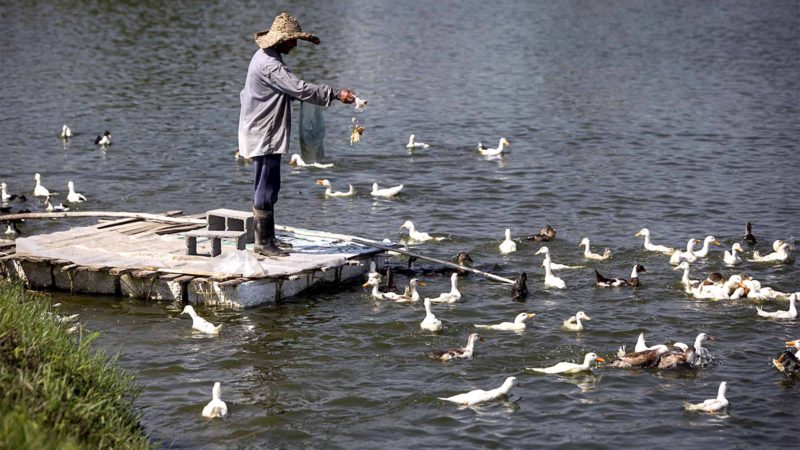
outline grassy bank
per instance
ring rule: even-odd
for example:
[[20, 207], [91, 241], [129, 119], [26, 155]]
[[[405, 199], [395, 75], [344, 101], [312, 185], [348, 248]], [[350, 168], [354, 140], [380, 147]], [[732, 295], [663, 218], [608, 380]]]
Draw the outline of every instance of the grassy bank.
[[131, 402], [138, 393], [131, 377], [119, 368], [115, 359], [108, 357], [90, 344], [97, 334], [67, 333], [72, 324], [62, 324], [50, 316], [51, 302], [48, 296], [27, 292], [17, 284], [0, 280], [0, 448], [147, 448], [151, 445], [138, 424], [138, 416]]

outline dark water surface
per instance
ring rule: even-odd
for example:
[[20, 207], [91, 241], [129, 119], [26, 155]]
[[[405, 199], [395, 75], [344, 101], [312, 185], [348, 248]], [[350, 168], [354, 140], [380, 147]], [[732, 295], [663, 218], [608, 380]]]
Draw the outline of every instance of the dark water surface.
[[[32, 192], [34, 172], [41, 172], [45, 187], [65, 193], [68, 179], [90, 200], [74, 209], [198, 213], [220, 207], [249, 208], [252, 169], [234, 162], [239, 93], [254, 46], [250, 33], [267, 27], [276, 13], [287, 9], [323, 40], [318, 48], [302, 42], [286, 61], [304, 79], [357, 89], [371, 103], [358, 117], [367, 128], [360, 146], [347, 145], [352, 107], [336, 104], [326, 113], [328, 158], [337, 166], [324, 172], [285, 168], [278, 223], [379, 238], [401, 239], [400, 223], [411, 218], [421, 230], [451, 236], [446, 242], [420, 245], [418, 251], [444, 258], [468, 250], [479, 268], [510, 277], [527, 270], [531, 294], [526, 303], [512, 303], [507, 287], [472, 277], [461, 282], [464, 303], [433, 308], [447, 328], [437, 336], [419, 330], [423, 307], [373, 302], [358, 285], [309, 293], [280, 305], [237, 311], [199, 307], [200, 314], [224, 326], [221, 338], [194, 337], [176, 305], [110, 298], [58, 296], [70, 313], [79, 313], [87, 328], [102, 331], [101, 345], [117, 353], [143, 386], [144, 425], [156, 441], [178, 448], [273, 447], [311, 448], [448, 447], [701, 447], [776, 448], [795, 438], [800, 411], [800, 385], [784, 379], [769, 363], [787, 338], [800, 338], [799, 321], [777, 322], [757, 318], [753, 301], [688, 301], [666, 256], [643, 252], [635, 231], [649, 226], [655, 242], [682, 248], [689, 238], [714, 234], [728, 250], [749, 219], [764, 253], [773, 239], [797, 239], [800, 208], [800, 2], [692, 1], [301, 2], [5, 1], [0, 4], [0, 179], [14, 192]], [[568, 377], [532, 375], [523, 368], [579, 360], [590, 350], [610, 359], [622, 343], [631, 348], [642, 330], [651, 342], [692, 341], [701, 330], [717, 338], [708, 344], [716, 363], [695, 372], [626, 371], [601, 366], [590, 375]], [[545, 289], [536, 245], [522, 241], [517, 252], [504, 258], [496, 249], [507, 227], [518, 240], [546, 223], [559, 231], [550, 248], [556, 262], [587, 265], [588, 269], [559, 272], [569, 288], [559, 291]], [[508, 320], [523, 310], [538, 313], [525, 334], [486, 331], [473, 360], [442, 364], [421, 356], [426, 351], [463, 345], [474, 324]], [[463, 410], [436, 399], [477, 388], [495, 388], [510, 374], [520, 379], [509, 400]], [[800, 291], [798, 265], [745, 265], [740, 268], [776, 290]], [[606, 275], [627, 276], [634, 261], [648, 267], [641, 288], [604, 290], [593, 286], [593, 266]], [[729, 415], [685, 414], [680, 404], [714, 397], [720, 381], [728, 381]], [[221, 381], [231, 416], [208, 422], [199, 416], [214, 381]], [[584, 262], [576, 245], [584, 235], [615, 252], [610, 262]], [[314, 179], [327, 176], [338, 190], [352, 182], [360, 192], [354, 198], [325, 200]], [[501, 135], [513, 143], [503, 160], [486, 160], [475, 152], [477, 141], [494, 147]], [[375, 201], [367, 194], [372, 183], [406, 185], [402, 199]], [[720, 246], [692, 269], [694, 278], [715, 269], [728, 275]], [[582, 333], [563, 332], [561, 322], [581, 309], [593, 318]], [[447, 277], [427, 277], [423, 295], [434, 296], [450, 287]], [[410, 156], [404, 147], [410, 132], [433, 147]], [[93, 146], [93, 138], [107, 128], [113, 133], [114, 145], [105, 152]], [[25, 224], [27, 234], [64, 229], [63, 222]], [[56, 136], [64, 122], [79, 134], [65, 145]], [[769, 301], [766, 310], [786, 309], [786, 302]]]

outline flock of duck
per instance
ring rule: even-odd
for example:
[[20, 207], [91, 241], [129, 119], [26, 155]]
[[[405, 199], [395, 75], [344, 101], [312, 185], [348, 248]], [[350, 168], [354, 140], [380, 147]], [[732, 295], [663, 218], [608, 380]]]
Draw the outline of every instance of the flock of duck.
[[[738, 273], [725, 278], [717, 272], [711, 272], [705, 280], [690, 280], [690, 264], [709, 256], [710, 245], [720, 245], [713, 235], [702, 240], [702, 248], [694, 249], [699, 240], [690, 238], [685, 251], [652, 243], [649, 229], [643, 228], [634, 235], [644, 237], [644, 250], [668, 254], [670, 264], [683, 271], [682, 284], [685, 292], [696, 299], [721, 300], [751, 299], [756, 300], [789, 300], [789, 309], [769, 312], [756, 305], [757, 316], [777, 320], [793, 320], [797, 318], [796, 302], [799, 294], [782, 292], [765, 286], [745, 273]], [[459, 272], [451, 273], [451, 290], [434, 297], [423, 297], [418, 289], [424, 282], [416, 278], [411, 266], [412, 257], [406, 267], [387, 267], [383, 273], [377, 271], [373, 265], [364, 286], [369, 289], [371, 299], [401, 303], [423, 302], [425, 314], [419, 324], [421, 330], [437, 334], [445, 328], [444, 322], [432, 311], [435, 303], [458, 303], [464, 298], [458, 288]], [[641, 332], [632, 352], [627, 352], [625, 344], [619, 347], [609, 365], [618, 368], [650, 368], [661, 370], [684, 368], [691, 370], [709, 365], [714, 360], [705, 345], [712, 337], [705, 333], [699, 333], [691, 345], [680, 342], [665, 344], [647, 345]], [[466, 406], [472, 406], [506, 396], [517, 383], [517, 377], [507, 377], [501, 386], [488, 390], [480, 389], [438, 399]], [[548, 367], [525, 367], [526, 370], [537, 373], [567, 375], [590, 371], [594, 365], [607, 361], [593, 352], [585, 353], [582, 364], [564, 361]], [[786, 349], [772, 361], [776, 369], [788, 376], [800, 376], [800, 340], [786, 341]], [[546, 288], [565, 289], [567, 284], [553, 271], [586, 267], [558, 264], [553, 261], [548, 246], [542, 245], [535, 254], [543, 256], [544, 284]], [[634, 288], [640, 285], [639, 276], [648, 271], [640, 264], [632, 264], [631, 278], [613, 278], [604, 276], [594, 269], [594, 285], [604, 288]], [[464, 347], [424, 353], [428, 357], [443, 361], [448, 361], [461, 358], [472, 359], [475, 353], [475, 344], [484, 340], [478, 333], [470, 333]], [[760, 263], [790, 263], [794, 261], [790, 242], [779, 240], [773, 243], [773, 252], [762, 256], [756, 249], [748, 261]], [[716, 397], [700, 403], [684, 403], [685, 410], [715, 413], [725, 410], [729, 405], [726, 395], [727, 383], [722, 381]], [[512, 321], [493, 324], [473, 324], [476, 329], [524, 333], [526, 324], [537, 315], [531, 312], [520, 312]], [[755, 246], [751, 223], [746, 223], [746, 232], [741, 241], [733, 244], [730, 252], [725, 252], [724, 263], [733, 268], [742, 263], [743, 244]], [[582, 331], [591, 319], [583, 310], [563, 321], [562, 328], [568, 331]], [[592, 253], [590, 239], [584, 238], [578, 245], [584, 249], [582, 256], [588, 261], [602, 261], [611, 258], [612, 252], [607, 248], [601, 253]], [[409, 229], [409, 238], [417, 243], [441, 239], [416, 230], [412, 221], [407, 221], [400, 227]], [[538, 234], [528, 236], [529, 240], [545, 242], [555, 239], [555, 230], [547, 224]], [[505, 238], [498, 247], [501, 254], [516, 252], [516, 244], [511, 237], [510, 230], [505, 229]], [[411, 277], [404, 292], [400, 294], [394, 284], [394, 273], [403, 273]], [[465, 261], [472, 262], [468, 255], [459, 259], [459, 265], [468, 265]], [[382, 285], [384, 275], [388, 281]]]

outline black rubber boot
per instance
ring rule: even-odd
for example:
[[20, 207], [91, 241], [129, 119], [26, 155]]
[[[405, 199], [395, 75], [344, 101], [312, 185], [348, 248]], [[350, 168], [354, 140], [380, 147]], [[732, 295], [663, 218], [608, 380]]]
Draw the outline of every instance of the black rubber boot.
[[254, 233], [255, 243], [253, 249], [254, 252], [261, 255], [271, 257], [280, 257], [290, 255], [276, 246], [274, 240], [274, 211], [261, 210], [253, 208], [254, 220]]
[[270, 218], [270, 226], [273, 231], [272, 235], [273, 237], [273, 243], [279, 248], [285, 250], [289, 250], [293, 248], [293, 244], [279, 240], [276, 236], [274, 232], [274, 209], [270, 210], [272, 214]]

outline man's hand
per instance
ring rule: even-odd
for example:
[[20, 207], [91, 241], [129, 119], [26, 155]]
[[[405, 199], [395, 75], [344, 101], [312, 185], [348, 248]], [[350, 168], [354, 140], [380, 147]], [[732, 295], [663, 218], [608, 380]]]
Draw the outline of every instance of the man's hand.
[[338, 100], [343, 103], [347, 104], [351, 104], [355, 102], [355, 94], [351, 91], [348, 89], [341, 89], [339, 93]]

